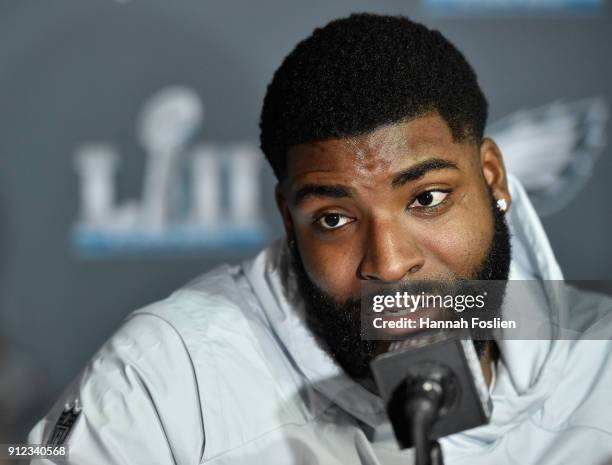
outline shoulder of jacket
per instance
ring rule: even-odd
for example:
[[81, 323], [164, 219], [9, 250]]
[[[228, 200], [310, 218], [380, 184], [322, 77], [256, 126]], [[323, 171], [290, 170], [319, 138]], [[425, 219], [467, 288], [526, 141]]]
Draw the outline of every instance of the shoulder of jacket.
[[128, 319], [145, 315], [154, 316], [163, 320], [169, 325], [183, 338], [187, 340], [194, 339], [200, 341], [210, 340], [216, 337], [218, 328], [239, 328], [248, 332], [255, 329], [260, 329], [267, 324], [256, 297], [242, 276], [242, 269], [237, 266], [223, 265], [193, 280], [164, 299], [141, 308], [129, 315]]
[[[286, 424], [304, 424], [312, 419], [299, 395], [301, 379], [288, 360], [283, 347], [279, 345], [255, 295], [246, 279], [242, 275], [242, 268], [224, 266], [197, 278], [162, 301], [150, 305], [133, 313], [129, 320], [137, 320], [139, 325], [159, 325], [148, 320], [162, 320], [178, 334], [191, 360], [198, 388], [206, 433], [205, 456], [210, 457], [233, 448]], [[146, 339], [147, 335], [137, 336]]]

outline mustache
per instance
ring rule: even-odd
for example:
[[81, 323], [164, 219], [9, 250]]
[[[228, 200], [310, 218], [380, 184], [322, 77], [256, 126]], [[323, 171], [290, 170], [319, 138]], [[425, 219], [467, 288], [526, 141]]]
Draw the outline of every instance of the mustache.
[[[335, 306], [347, 309], [354, 308], [360, 308], [364, 302], [372, 302], [374, 297], [402, 295], [419, 296], [433, 295], [446, 296], [451, 296], [475, 294], [479, 292], [481, 288], [476, 281], [472, 281], [465, 278], [455, 277], [443, 279], [438, 278], [400, 281], [383, 283], [377, 282], [363, 283], [361, 295], [356, 297], [350, 297], [342, 301], [336, 299], [332, 296], [328, 294], [327, 299], [331, 300]], [[323, 294], [320, 290], [318, 294]]]

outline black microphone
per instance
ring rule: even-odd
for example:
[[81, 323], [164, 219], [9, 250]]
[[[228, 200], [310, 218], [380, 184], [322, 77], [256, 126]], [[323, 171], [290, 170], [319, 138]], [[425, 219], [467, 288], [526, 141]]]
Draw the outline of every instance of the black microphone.
[[402, 448], [414, 447], [416, 465], [442, 465], [441, 449], [436, 439], [488, 423], [491, 413], [492, 405], [480, 363], [468, 330], [453, 329], [418, 332], [403, 340], [393, 342], [387, 352], [376, 357], [370, 364], [380, 394], [385, 403], [387, 412], [396, 437]]

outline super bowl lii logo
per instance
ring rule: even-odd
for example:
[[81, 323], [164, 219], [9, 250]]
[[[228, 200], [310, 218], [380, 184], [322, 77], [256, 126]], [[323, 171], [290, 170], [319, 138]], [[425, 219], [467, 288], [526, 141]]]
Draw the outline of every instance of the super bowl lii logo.
[[260, 171], [262, 157], [257, 147], [252, 143], [218, 144], [192, 144], [192, 139], [203, 118], [203, 106], [197, 94], [187, 87], [168, 87], [157, 92], [144, 105], [137, 123], [137, 135], [147, 155], [140, 198], [117, 202], [115, 181], [120, 157], [118, 151], [109, 143], [86, 143], [78, 148], [75, 155], [75, 164], [80, 186], [80, 212], [72, 233], [73, 244], [79, 255], [92, 257], [157, 254], [170, 254], [235, 250], [259, 246], [267, 240], [267, 231], [260, 211]]

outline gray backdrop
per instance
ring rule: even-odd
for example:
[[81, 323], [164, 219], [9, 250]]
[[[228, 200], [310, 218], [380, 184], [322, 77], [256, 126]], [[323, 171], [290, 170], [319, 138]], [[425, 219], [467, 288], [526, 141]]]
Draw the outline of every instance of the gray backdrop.
[[[222, 142], [247, 139], [257, 143], [259, 110], [268, 80], [286, 53], [315, 27], [356, 10], [407, 14], [440, 30], [463, 50], [476, 70], [491, 104], [492, 121], [521, 107], [533, 107], [559, 98], [576, 99], [600, 94], [612, 103], [612, 16], [608, 8], [598, 14], [578, 17], [566, 15], [444, 17], [426, 14], [415, 0], [299, 1], [273, 0], [248, 1], [134, 0], [125, 4], [106, 0], [0, 1], [0, 6], [0, 332], [16, 353], [27, 359], [36, 378], [35, 403], [16, 435], [20, 435], [40, 415], [131, 310], [164, 296], [184, 282], [222, 261], [242, 259], [239, 255], [188, 258], [81, 260], [72, 252], [68, 232], [78, 210], [78, 185], [72, 159], [75, 147], [85, 140], [111, 140], [124, 156], [118, 178], [119, 197], [137, 196], [141, 188], [144, 154], [134, 136], [134, 120], [142, 102], [159, 87], [169, 84], [186, 84], [197, 90], [206, 105], [206, 117], [200, 139]], [[609, 147], [600, 157], [593, 178], [568, 207], [543, 222], [566, 275], [575, 279], [608, 279], [612, 277], [610, 182], [612, 161]], [[266, 217], [276, 232], [281, 233], [272, 198], [274, 179], [268, 170], [264, 176]]]

